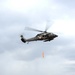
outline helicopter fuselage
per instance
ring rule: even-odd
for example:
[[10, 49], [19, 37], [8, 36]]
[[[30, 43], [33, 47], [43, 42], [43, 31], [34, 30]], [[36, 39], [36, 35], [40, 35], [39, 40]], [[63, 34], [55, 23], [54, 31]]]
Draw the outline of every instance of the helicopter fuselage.
[[55, 38], [59, 36], [57, 35], [52, 33], [44, 32], [39, 34], [38, 34], [34, 37], [27, 39], [24, 38], [22, 34], [21, 37], [21, 41], [25, 43], [26, 42], [37, 41], [41, 40], [39, 41], [43, 40], [44, 42], [53, 40]]
[[48, 41], [52, 40], [56, 37], [58, 37], [58, 35], [52, 33], [44, 32], [46, 33], [41, 33], [36, 35], [36, 38], [38, 38], [38, 40], [46, 40], [44, 41], [48, 40]]

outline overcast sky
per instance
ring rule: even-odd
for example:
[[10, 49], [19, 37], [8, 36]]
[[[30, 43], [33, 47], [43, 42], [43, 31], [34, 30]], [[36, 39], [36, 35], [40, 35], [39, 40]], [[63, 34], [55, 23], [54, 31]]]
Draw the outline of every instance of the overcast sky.
[[[0, 75], [75, 75], [75, 0], [0, 0]], [[45, 29], [46, 25], [50, 26], [48, 32], [52, 32], [56, 34], [58, 34], [59, 37], [50, 42], [32, 42], [28, 44], [25, 43], [25, 44], [20, 41], [20, 35], [23, 34], [25, 38], [27, 38], [35, 36], [38, 32], [26, 31], [25, 28], [26, 26], [38, 29], [43, 30]], [[42, 58], [42, 53], [44, 51], [45, 56], [46, 57]]]

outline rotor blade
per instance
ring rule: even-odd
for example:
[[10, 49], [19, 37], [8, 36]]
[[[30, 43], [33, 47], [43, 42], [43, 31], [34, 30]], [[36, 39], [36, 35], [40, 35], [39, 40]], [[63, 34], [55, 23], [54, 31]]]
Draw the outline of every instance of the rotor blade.
[[47, 20], [46, 27], [45, 26], [45, 31], [46, 33], [48, 29], [52, 26], [53, 22], [49, 20]]
[[46, 33], [49, 28], [48, 24], [47, 26], [46, 24], [46, 26], [45, 31]]
[[41, 32], [45, 32], [37, 29], [36, 29], [28, 27], [25, 28], [25, 29], [34, 31]]

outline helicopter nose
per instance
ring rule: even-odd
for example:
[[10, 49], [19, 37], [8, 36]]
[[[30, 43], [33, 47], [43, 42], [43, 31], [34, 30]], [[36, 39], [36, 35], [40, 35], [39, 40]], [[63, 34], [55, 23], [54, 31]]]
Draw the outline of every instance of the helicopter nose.
[[57, 37], [59, 36], [55, 34], [55, 37]]

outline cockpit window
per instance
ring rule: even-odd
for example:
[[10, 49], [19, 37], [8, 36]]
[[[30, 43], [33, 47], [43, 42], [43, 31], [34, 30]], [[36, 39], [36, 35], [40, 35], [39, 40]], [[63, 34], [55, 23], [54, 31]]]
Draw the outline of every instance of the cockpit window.
[[37, 34], [36, 37], [41, 35], [39, 34]]

